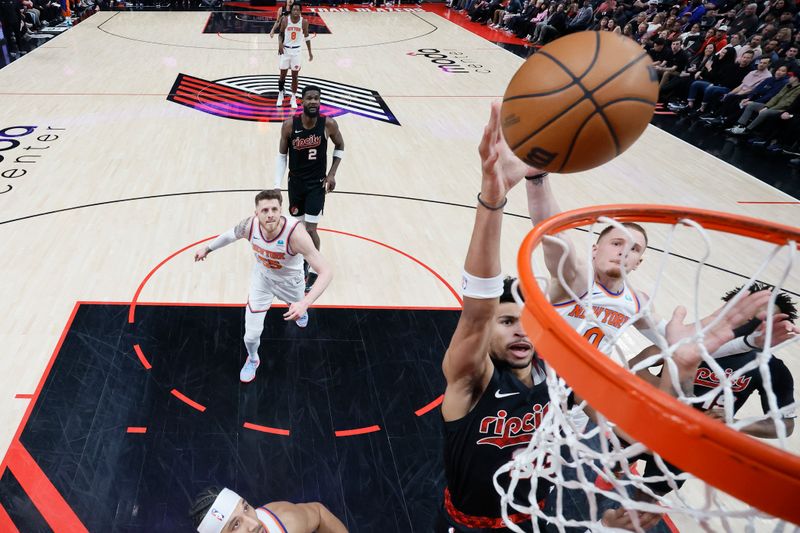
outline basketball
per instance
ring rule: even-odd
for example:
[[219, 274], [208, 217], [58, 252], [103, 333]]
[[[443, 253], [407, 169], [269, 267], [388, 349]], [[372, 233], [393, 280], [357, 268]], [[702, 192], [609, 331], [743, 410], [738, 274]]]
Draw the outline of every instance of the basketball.
[[502, 128], [506, 141], [518, 157], [532, 166], [559, 173], [579, 172], [602, 165], [619, 155], [632, 145], [643, 132], [652, 117], [658, 94], [658, 82], [649, 56], [635, 41], [612, 32], [584, 31], [565, 36], [541, 48], [520, 67], [511, 80], [504, 95], [501, 113]]

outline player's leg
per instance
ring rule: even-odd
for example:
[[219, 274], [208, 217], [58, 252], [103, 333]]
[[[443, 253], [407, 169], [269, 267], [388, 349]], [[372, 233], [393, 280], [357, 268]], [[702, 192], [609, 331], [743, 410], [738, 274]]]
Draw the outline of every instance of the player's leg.
[[258, 351], [266, 313], [271, 305], [273, 298], [271, 283], [255, 267], [252, 273], [247, 305], [245, 311], [245, 325], [244, 342], [248, 356], [240, 372], [240, 381], [247, 383], [251, 382], [255, 377], [256, 371], [260, 363]]
[[282, 106], [285, 93], [285, 85], [286, 77], [289, 66], [289, 59], [286, 54], [280, 55], [280, 64], [279, 66], [280, 72], [278, 84], [278, 93], [276, 101], [276, 106]]
[[291, 89], [292, 90], [290, 102], [291, 108], [296, 109], [298, 106], [296, 99], [296, 95], [298, 87], [298, 81], [300, 66], [300, 54], [298, 53], [293, 55], [291, 61], [291, 70], [292, 74]]
[[[320, 250], [320, 239], [317, 228], [319, 222], [323, 211], [325, 199], [325, 193], [323, 188], [318, 184], [314, 184], [306, 194], [304, 210], [305, 208], [305, 227], [311, 238], [316, 249]], [[317, 278], [317, 273], [309, 266], [305, 291], [309, 292]]]

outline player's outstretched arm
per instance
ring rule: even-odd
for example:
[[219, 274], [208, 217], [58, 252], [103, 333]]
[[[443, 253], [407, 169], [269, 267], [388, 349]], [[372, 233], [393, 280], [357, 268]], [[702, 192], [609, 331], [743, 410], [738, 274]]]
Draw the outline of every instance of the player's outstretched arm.
[[331, 167], [326, 177], [323, 181], [323, 187], [326, 193], [333, 191], [336, 185], [335, 176], [344, 153], [345, 144], [338, 123], [332, 118], [326, 119], [326, 132], [331, 140], [334, 144], [334, 149]]
[[288, 152], [293, 119], [289, 118], [282, 122], [279, 145], [279, 151], [276, 157], [273, 188], [276, 190], [280, 190], [282, 185], [283, 177], [286, 172], [288, 161]]
[[300, 302], [292, 303], [283, 317], [287, 320], [296, 320], [303, 316], [309, 306], [313, 304], [329, 285], [333, 277], [332, 268], [322, 254], [316, 249], [310, 236], [303, 225], [299, 223], [292, 233], [289, 244], [292, 252], [301, 254], [318, 275], [311, 289]]
[[221, 234], [211, 243], [196, 250], [194, 258], [195, 262], [202, 261], [213, 251], [223, 247], [239, 239], [248, 237], [252, 220], [251, 216], [239, 222], [235, 227]]
[[[526, 187], [529, 215], [534, 226], [547, 219], [562, 212], [557, 202], [550, 183], [548, 175], [526, 179]], [[580, 295], [586, 288], [588, 281], [586, 277], [588, 273], [587, 264], [588, 258], [579, 257], [572, 241], [564, 231], [555, 236], [567, 247], [567, 253], [562, 271], [565, 281], [572, 290]], [[545, 264], [554, 282], [551, 286], [550, 293], [551, 301], [563, 300], [567, 293], [558, 281], [559, 263], [565, 252], [564, 247], [548, 239], [544, 239], [543, 246]]]
[[308, 20], [303, 20], [303, 28], [304, 38], [307, 46], [309, 57], [309, 61], [313, 61], [313, 55], [311, 47], [311, 39], [309, 35], [309, 24]]
[[[766, 290], [748, 294], [723, 313], [724, 306], [701, 320], [701, 324], [706, 325], [712, 323], [718, 316], [723, 315], [714, 327], [705, 332], [702, 343], [710, 355], [734, 337], [734, 329], [744, 324], [764, 308], [770, 297], [770, 292]], [[696, 371], [702, 359], [702, 352], [699, 342], [691, 341], [680, 346], [674, 353], [672, 359], [677, 367], [678, 387], [687, 395], [691, 395]], [[671, 320], [666, 327], [666, 339], [671, 347], [686, 339], [696, 335], [696, 324], [685, 324], [686, 310], [682, 305], [675, 309]], [[674, 381], [667, 365], [662, 372], [660, 388], [671, 395], [677, 394]]]
[[514, 156], [501, 135], [499, 118], [499, 103], [492, 103], [490, 120], [485, 128], [479, 149], [482, 165], [482, 177], [479, 200], [472, 234], [465, 262], [462, 285], [464, 297], [462, 313], [441, 366], [447, 382], [442, 408], [444, 420], [456, 420], [466, 415], [485, 390], [492, 373], [489, 357], [489, 344], [492, 326], [500, 296], [503, 290], [503, 278], [501, 274], [500, 251], [502, 208], [506, 202], [506, 194], [530, 171], [535, 171]]

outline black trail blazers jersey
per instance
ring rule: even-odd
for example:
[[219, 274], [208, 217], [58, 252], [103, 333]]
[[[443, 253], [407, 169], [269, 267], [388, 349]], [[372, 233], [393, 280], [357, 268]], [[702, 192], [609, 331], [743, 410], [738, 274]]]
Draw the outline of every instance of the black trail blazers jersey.
[[296, 180], [320, 182], [326, 177], [327, 163], [327, 139], [325, 133], [326, 116], [318, 115], [314, 128], [304, 129], [300, 114], [293, 118], [292, 130], [290, 138], [289, 163], [289, 179]]

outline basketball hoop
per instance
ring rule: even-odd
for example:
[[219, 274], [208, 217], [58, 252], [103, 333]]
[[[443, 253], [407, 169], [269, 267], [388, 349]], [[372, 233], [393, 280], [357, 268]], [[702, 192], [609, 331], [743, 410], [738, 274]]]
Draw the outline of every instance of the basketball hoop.
[[[780, 251], [787, 251], [791, 259], [781, 283], [788, 277], [800, 239], [800, 229], [747, 217], [691, 208], [655, 205], [610, 205], [578, 209], [555, 216], [537, 225], [524, 239], [518, 255], [520, 285], [525, 298], [522, 322], [539, 356], [547, 362], [552, 415], [545, 419], [557, 425], [566, 408], [564, 391], [572, 390], [604, 417], [637, 441], [633, 446], [645, 447], [657, 454], [656, 461], [663, 468], [662, 458], [684, 471], [682, 475], [702, 480], [710, 491], [718, 489], [774, 517], [800, 525], [800, 457], [790, 451], [766, 444], [708, 416], [648, 383], [598, 350], [568, 325], [551, 304], [539, 284], [532, 257], [536, 247], [558, 233], [583, 226], [590, 226], [606, 217], [618, 225], [627, 222], [669, 224], [675, 227], [688, 225], [759, 240], [776, 245], [770, 260]], [[519, 455], [503, 469], [514, 477], [514, 470], [522, 471], [522, 475], [552, 477], [556, 469], [556, 489], [560, 478], [560, 464], [544, 467], [543, 455], [572, 442], [561, 427], [539, 437], [540, 427], [535, 432], [524, 460]], [[729, 530], [726, 519], [759, 516], [758, 510], [746, 510], [728, 514], [715, 508], [716, 499], [707, 493], [706, 502], [697, 508], [677, 509], [707, 527], [704, 518], [719, 517]], [[506, 492], [498, 486], [496, 474], [495, 485], [503, 498], [503, 513], [510, 506], [556, 525], [567, 524], [558, 517], [544, 517], [536, 505], [521, 508], [510, 501]], [[624, 492], [610, 490], [610, 496], [627, 508], [653, 512], [653, 506], [626, 500]], [[655, 500], [663, 513], [670, 513], [682, 505]], [[619, 453], [613, 459], [618, 461], [623, 453], [608, 446], [603, 449], [604, 454]], [[630, 475], [633, 488], [642, 478], [634, 471]], [[581, 524], [590, 529], [603, 529], [596, 524]], [[774, 299], [781, 284], [775, 283]], [[769, 354], [771, 346], [765, 345], [763, 352]], [[587, 493], [597, 490], [589, 486]]]

